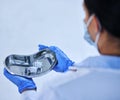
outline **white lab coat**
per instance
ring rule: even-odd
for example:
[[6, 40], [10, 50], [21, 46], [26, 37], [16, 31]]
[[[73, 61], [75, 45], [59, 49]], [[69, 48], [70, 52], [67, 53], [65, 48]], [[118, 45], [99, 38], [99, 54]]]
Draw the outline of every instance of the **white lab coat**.
[[[95, 57], [89, 58], [84, 61], [81, 63], [74, 65], [77, 66], [77, 71], [75, 72], [69, 71], [65, 73], [58, 75], [59, 76], [54, 78], [49, 82], [45, 82], [47, 83], [43, 85], [40, 91], [38, 89], [38, 92], [32, 90], [30, 91], [26, 91], [22, 93], [22, 99], [25, 100], [120, 100], [120, 57], [104, 56], [100, 57]], [[103, 67], [101, 66], [102, 64], [98, 64], [100, 63], [104, 63], [103, 64]], [[107, 63], [111, 63], [110, 64], [105, 64]], [[91, 67], [86, 66], [88, 65]], [[94, 65], [95, 67], [91, 66]], [[90, 63], [92, 65], [89, 65]], [[98, 67], [95, 66], [98, 65]], [[107, 65], [108, 65], [110, 66], [108, 67]], [[103, 62], [107, 62], [105, 63]], [[100, 68], [99, 66], [100, 65]]]

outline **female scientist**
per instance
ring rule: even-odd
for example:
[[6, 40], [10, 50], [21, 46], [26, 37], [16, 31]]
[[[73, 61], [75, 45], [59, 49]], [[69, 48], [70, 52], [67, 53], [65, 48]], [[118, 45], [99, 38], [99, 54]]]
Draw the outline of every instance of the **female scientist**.
[[[92, 45], [94, 45], [99, 52], [100, 54], [99, 56], [91, 57], [88, 58], [82, 62], [78, 64], [77, 64], [71, 60], [58, 48], [54, 46], [50, 46], [50, 47], [42, 45], [39, 45], [39, 49], [41, 50], [45, 48], [48, 48], [55, 52], [57, 57], [58, 63], [54, 68], [53, 70], [57, 71], [58, 72], [63, 72], [63, 74], [62, 77], [58, 77], [58, 79], [56, 82], [55, 80], [53, 84], [44, 84], [43, 88], [38, 92], [36, 90], [36, 86], [34, 82], [31, 78], [26, 78], [14, 75], [11, 75], [5, 68], [4, 71], [4, 75], [17, 86], [19, 91], [21, 94], [23, 98], [23, 100], [120, 100], [120, 0], [84, 0], [84, 5], [83, 3], [85, 13], [85, 17], [84, 21], [85, 27], [85, 31], [84, 38]], [[73, 73], [69, 73], [67, 76], [64, 72], [66, 72], [67, 72], [70, 66], [75, 66], [77, 67], [77, 71]], [[64, 81], [60, 81], [63, 80], [64, 78]]]

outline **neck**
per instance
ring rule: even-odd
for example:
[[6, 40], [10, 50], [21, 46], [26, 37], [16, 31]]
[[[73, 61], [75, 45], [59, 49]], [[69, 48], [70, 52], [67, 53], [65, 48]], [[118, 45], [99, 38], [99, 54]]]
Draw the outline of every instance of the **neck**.
[[120, 49], [115, 48], [117, 47], [111, 46], [113, 47], [105, 47], [107, 48], [104, 47], [100, 49], [100, 53], [106, 55], [111, 55], [120, 56]]
[[99, 45], [98, 43], [100, 53], [106, 55], [111, 55], [120, 56], [120, 39], [117, 38], [113, 36], [109, 35], [107, 34], [109, 33], [104, 34], [106, 33], [102, 34], [103, 36], [102, 35], [99, 41]]

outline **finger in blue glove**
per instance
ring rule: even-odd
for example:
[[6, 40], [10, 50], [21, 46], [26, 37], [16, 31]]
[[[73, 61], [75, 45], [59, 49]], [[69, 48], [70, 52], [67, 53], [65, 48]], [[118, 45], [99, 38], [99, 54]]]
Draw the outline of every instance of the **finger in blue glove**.
[[39, 50], [42, 50], [46, 48], [50, 48], [49, 47], [41, 44], [39, 45], [37, 46], [39, 46]]
[[33, 80], [31, 79], [33, 78], [27, 78], [15, 75], [10, 74], [4, 67], [4, 74], [6, 77], [8, 79], [18, 87], [18, 91], [21, 93], [26, 90], [36, 90], [36, 86]]
[[68, 56], [61, 50], [57, 47], [55, 46], [50, 46], [50, 47], [42, 45], [39, 45], [39, 50], [41, 50], [47, 48], [48, 48], [54, 52], [55, 52], [58, 62], [53, 69], [54, 70], [57, 72], [64, 72], [68, 70], [69, 66], [71, 66], [75, 63], [71, 60], [70, 60]]

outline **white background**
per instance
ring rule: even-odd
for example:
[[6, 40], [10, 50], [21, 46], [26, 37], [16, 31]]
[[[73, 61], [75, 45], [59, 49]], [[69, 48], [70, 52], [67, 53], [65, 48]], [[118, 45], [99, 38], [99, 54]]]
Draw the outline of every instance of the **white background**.
[[[83, 37], [84, 32], [83, 25], [83, 19], [84, 15], [82, 5], [82, 0], [0, 0], [0, 100], [19, 100], [20, 96], [15, 85], [9, 81], [4, 77], [3, 72], [4, 64], [3, 64], [5, 57], [9, 55], [10, 54], [23, 54], [25, 55], [34, 53], [38, 51], [38, 44], [43, 44], [48, 46], [53, 45], [57, 46], [63, 50], [69, 57], [70, 58], [76, 62], [79, 62], [86, 58], [86, 57], [91, 56], [97, 54], [97, 51], [84, 40]], [[42, 80], [42, 78], [38, 77], [40, 78], [35, 78], [35, 80], [36, 84], [40, 85], [39, 80], [43, 81]], [[49, 79], [49, 75], [48, 73], [48, 77]]]

